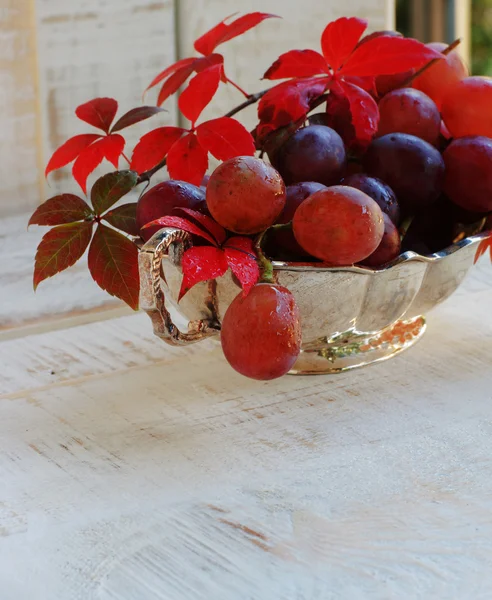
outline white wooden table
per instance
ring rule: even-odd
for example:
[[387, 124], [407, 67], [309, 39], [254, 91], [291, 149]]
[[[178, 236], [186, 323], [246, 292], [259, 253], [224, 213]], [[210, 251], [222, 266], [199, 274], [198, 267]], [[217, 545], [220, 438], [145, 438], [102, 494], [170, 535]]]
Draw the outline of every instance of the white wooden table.
[[492, 599], [492, 289], [485, 282], [492, 272], [485, 264], [453, 298], [430, 314], [428, 335], [414, 349], [388, 362], [348, 374], [326, 377], [287, 377], [272, 383], [253, 382], [231, 372], [214, 342], [204, 342], [186, 349], [171, 349], [152, 336], [150, 322], [141, 314], [6, 340], [0, 343], [0, 600], [250, 600]]

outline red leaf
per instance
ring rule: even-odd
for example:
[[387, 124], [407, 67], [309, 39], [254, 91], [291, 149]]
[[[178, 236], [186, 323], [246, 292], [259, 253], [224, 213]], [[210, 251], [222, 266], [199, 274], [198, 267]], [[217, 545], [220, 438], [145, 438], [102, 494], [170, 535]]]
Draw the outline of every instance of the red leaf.
[[40, 225], [59, 225], [83, 220], [92, 215], [93, 211], [84, 200], [72, 194], [62, 194], [51, 198], [46, 201], [37, 208], [29, 220], [28, 226], [33, 224]]
[[195, 50], [204, 55], [210, 55], [218, 45], [242, 34], [256, 26], [264, 20], [268, 18], [274, 18], [278, 16], [276, 15], [258, 12], [254, 12], [245, 15], [228, 24], [223, 21], [210, 30], [195, 41], [194, 46]]
[[171, 227], [183, 230], [191, 234], [199, 236], [205, 239], [215, 246], [217, 246], [217, 243], [210, 233], [209, 233], [188, 220], [177, 216], [165, 216], [148, 223], [141, 228], [146, 229], [153, 226], [167, 227]]
[[165, 110], [157, 106], [142, 106], [130, 110], [119, 119], [112, 128], [111, 131], [114, 132], [118, 131], [154, 116], [156, 114]]
[[87, 189], [86, 185], [88, 176], [94, 171], [104, 158], [110, 161], [118, 169], [118, 160], [124, 148], [124, 138], [118, 134], [112, 134], [97, 141], [82, 151], [79, 155], [73, 166], [72, 172], [75, 179], [85, 193]]
[[102, 289], [126, 302], [134, 310], [138, 309], [139, 290], [138, 247], [122, 234], [100, 223], [95, 233], [89, 249], [88, 258], [88, 264], [90, 272], [94, 280]]
[[216, 53], [205, 56], [196, 59], [192, 69], [198, 73], [212, 66], [220, 64], [223, 65], [224, 61], [223, 55]]
[[246, 128], [235, 119], [227, 117], [223, 117], [207, 121], [199, 125], [196, 131], [198, 139], [203, 148], [209, 152], [216, 158], [223, 161], [239, 156], [253, 156], [255, 152], [255, 144], [252, 136]]
[[153, 80], [146, 89], [144, 93], [150, 89], [158, 84], [169, 76], [183, 68], [188, 66], [197, 60], [193, 57], [191, 58], [185, 58], [180, 60], [173, 64], [168, 67], [158, 75]]
[[[159, 93], [157, 104], [162, 105], [167, 98], [178, 90], [185, 82], [191, 74], [194, 71], [198, 73], [213, 65], [219, 64], [223, 64], [223, 56], [219, 54], [212, 54], [208, 56], [188, 60], [184, 65], [171, 75], [166, 80]], [[227, 81], [223, 75], [223, 81]]]
[[135, 202], [121, 205], [106, 213], [102, 218], [116, 228], [133, 236], [139, 236], [139, 229], [136, 222], [136, 211], [137, 203]]
[[130, 168], [140, 173], [151, 169], [161, 162], [166, 156], [171, 147], [183, 134], [186, 130], [176, 127], [163, 127], [154, 130], [142, 136], [135, 148], [132, 157]]
[[111, 125], [118, 109], [118, 105], [117, 101], [111, 98], [96, 98], [88, 102], [79, 106], [75, 112], [78, 118], [101, 130], [108, 134]]
[[178, 105], [183, 115], [191, 121], [193, 126], [203, 110], [210, 103], [218, 88], [220, 81], [223, 68], [221, 64], [216, 64], [200, 72], [191, 79], [188, 86], [179, 97]]
[[269, 132], [298, 120], [309, 111], [311, 102], [323, 94], [328, 84], [328, 78], [309, 78], [289, 81], [279, 84], [270, 89], [261, 99], [258, 106], [258, 113], [261, 123], [258, 133], [262, 138]]
[[100, 134], [81, 134], [71, 138], [56, 150], [52, 156], [45, 170], [45, 177], [54, 170], [58, 169], [74, 161], [81, 152], [91, 144], [102, 137]]
[[272, 80], [293, 77], [308, 77], [323, 73], [328, 74], [330, 71], [326, 61], [321, 54], [313, 50], [305, 49], [307, 50], [292, 50], [281, 55], [264, 74], [263, 78]]
[[224, 274], [228, 270], [228, 265], [224, 251], [216, 247], [204, 246], [189, 248], [183, 255], [182, 262], [183, 278], [178, 300], [179, 300], [195, 285], [200, 282], [214, 279]]
[[335, 73], [344, 64], [354, 50], [355, 47], [367, 27], [367, 22], [366, 20], [353, 17], [349, 18], [343, 17], [329, 23], [323, 32], [321, 39], [321, 45], [323, 54], [327, 62]]
[[158, 96], [157, 103], [159, 106], [163, 104], [167, 98], [176, 92], [185, 82], [194, 70], [193, 66], [194, 62], [192, 64], [184, 67], [177, 71], [166, 80], [161, 89]]
[[247, 295], [251, 289], [258, 281], [260, 276], [260, 272], [255, 253], [253, 242], [251, 239], [243, 237], [232, 237], [225, 243], [224, 250], [228, 264], [234, 274], [240, 282], [243, 289], [244, 295]]
[[64, 224], [53, 228], [44, 235], [37, 249], [35, 263], [33, 281], [34, 291], [43, 280], [66, 269], [74, 264], [84, 253], [91, 239], [93, 222], [81, 221], [83, 222]]
[[207, 231], [213, 236], [217, 244], [222, 245], [222, 244], [226, 238], [226, 234], [225, 229], [209, 216], [205, 215], [194, 210], [182, 207], [179, 207], [175, 210], [180, 210], [184, 212], [193, 218]]
[[413, 39], [400, 37], [383, 35], [372, 39], [361, 45], [353, 52], [340, 71], [340, 75], [368, 76], [389, 75], [420, 67], [434, 58], [443, 58], [442, 54]]
[[483, 255], [488, 251], [486, 250], [490, 250], [491, 262], [492, 260], [492, 236], [491, 236], [482, 240], [478, 246], [476, 252], [474, 260], [474, 264], [476, 264], [481, 257]]
[[[355, 140], [350, 140], [341, 134], [345, 142], [350, 146], [356, 140], [357, 145], [364, 147], [368, 145], [377, 131], [379, 120], [379, 112], [378, 107], [374, 99], [366, 92], [357, 86], [344, 81], [338, 81], [333, 84], [331, 91], [337, 100], [342, 102], [344, 98], [348, 103], [348, 110], [351, 116], [351, 123], [354, 129]], [[334, 109], [332, 103], [327, 103], [327, 112], [333, 114]]]
[[104, 150], [104, 157], [118, 170], [119, 159], [124, 150], [125, 142], [124, 138], [118, 134], [112, 134], [107, 137], [102, 139], [102, 143]]
[[91, 191], [91, 202], [96, 214], [100, 215], [112, 206], [124, 196], [130, 192], [137, 184], [137, 175], [134, 171], [124, 170], [106, 174], [98, 179], [94, 184]]
[[208, 158], [206, 150], [200, 144], [195, 134], [190, 133], [174, 143], [169, 152], [167, 158], [167, 165], [170, 177], [177, 180], [186, 181], [195, 185], [199, 186], [208, 167]]
[[377, 90], [375, 81], [375, 77], [366, 77], [348, 76], [343, 78], [344, 80], [357, 86], [361, 88], [373, 96], [377, 96]]

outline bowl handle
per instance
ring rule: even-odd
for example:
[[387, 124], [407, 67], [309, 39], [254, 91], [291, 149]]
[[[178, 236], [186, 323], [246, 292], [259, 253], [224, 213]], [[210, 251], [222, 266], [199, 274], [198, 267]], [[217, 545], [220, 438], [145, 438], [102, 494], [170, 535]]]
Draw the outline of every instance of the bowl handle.
[[181, 332], [173, 322], [172, 318], [165, 305], [165, 298], [161, 283], [161, 266], [163, 257], [168, 253], [172, 244], [177, 244], [177, 257], [186, 249], [191, 246], [191, 237], [188, 233], [178, 229], [170, 228], [164, 228], [159, 231], [147, 242], [141, 248], [139, 252], [140, 306], [151, 318], [155, 335], [172, 345], [183, 345], [196, 342], [219, 333], [217, 326], [205, 320], [189, 321], [187, 332]]

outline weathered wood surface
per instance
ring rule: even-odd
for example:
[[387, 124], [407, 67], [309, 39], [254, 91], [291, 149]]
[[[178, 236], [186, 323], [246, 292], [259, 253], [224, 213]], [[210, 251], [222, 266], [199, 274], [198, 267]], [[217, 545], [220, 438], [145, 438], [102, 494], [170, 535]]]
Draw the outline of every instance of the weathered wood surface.
[[36, 248], [47, 228], [34, 226], [27, 230], [28, 214], [0, 219], [0, 340], [4, 330], [21, 325], [45, 325], [66, 315], [84, 314], [99, 308], [108, 308], [121, 307], [122, 303], [110, 297], [93, 282], [88, 271], [86, 257], [82, 257], [78, 263], [68, 270], [42, 283], [35, 294], [33, 291], [32, 278]]
[[[33, 208], [48, 196], [61, 191], [79, 191], [69, 176], [69, 169], [53, 173], [48, 186], [41, 175], [52, 152], [72, 135], [90, 131], [90, 127], [76, 119], [74, 112], [76, 105], [98, 96], [112, 96], [119, 100], [121, 112], [140, 104], [143, 91], [158, 72], [173, 62], [177, 56], [189, 56], [193, 51], [193, 40], [226, 16], [238, 11], [263, 10], [284, 16], [283, 22], [266, 23], [247, 35], [224, 46], [228, 74], [249, 91], [257, 91], [262, 84], [259, 80], [267, 67], [280, 53], [292, 47], [318, 47], [320, 33], [324, 24], [340, 15], [355, 14], [369, 18], [373, 29], [391, 26], [394, 19], [394, 0], [347, 0], [344, 4], [314, 0], [251, 0], [247, 7], [235, 0], [86, 0], [82, 3], [66, 0], [2, 0], [0, 8], [0, 174], [0, 216], [18, 214]], [[222, 115], [242, 100], [242, 96], [231, 86], [226, 86], [220, 93], [212, 108], [205, 115]], [[169, 111], [153, 120], [156, 124], [177, 123], [176, 103], [174, 97], [165, 104]], [[128, 155], [140, 136], [153, 126], [150, 122], [133, 127], [127, 134]], [[255, 109], [251, 108], [248, 124], [252, 123]], [[155, 101], [155, 93], [148, 96], [149, 103]]]
[[[293, 48], [311, 48], [319, 51], [321, 33], [328, 22], [342, 16], [355, 15], [368, 19], [372, 30], [383, 29], [393, 24], [394, 2], [390, 0], [348, 0], [344, 3], [336, 2], [321, 2], [317, 0], [249, 0], [247, 10], [271, 13], [281, 16], [281, 20], [268, 20], [243, 36], [228, 42], [217, 49], [225, 55], [225, 67], [227, 75], [250, 94], [272, 86], [272, 82], [260, 81], [267, 69], [279, 55]], [[193, 49], [193, 41], [224, 17], [243, 9], [236, 0], [181, 0], [177, 3], [179, 30], [179, 55], [188, 57]], [[232, 85], [221, 87], [213, 103], [203, 112], [204, 118], [220, 117], [244, 99]], [[241, 121], [250, 127], [254, 126], [256, 115], [256, 107], [252, 107], [242, 113]]]
[[172, 349], [153, 337], [145, 314], [1, 342], [0, 346], [0, 597], [4, 600], [242, 600], [387, 599], [486, 600], [492, 591], [492, 372], [491, 269], [484, 264], [457, 294], [429, 316], [429, 332], [414, 349], [384, 364], [333, 377], [287, 377], [269, 384], [246, 380], [228, 369], [215, 342], [205, 342], [183, 349]]
[[[76, 105], [98, 96], [113, 96], [120, 102], [120, 113], [141, 104], [143, 91], [162, 67], [172, 63], [176, 57], [174, 0], [86, 0], [82, 3], [64, 0], [2, 0], [0, 8], [0, 128], [2, 135], [0, 142], [0, 216], [18, 214], [36, 206], [49, 195], [53, 195], [60, 190], [80, 192], [69, 177], [70, 168], [51, 175], [49, 185], [45, 184], [42, 173], [52, 152], [72, 135], [93, 130], [90, 126], [77, 120], [74, 113]], [[140, 136], [152, 127], [150, 122], [133, 127], [127, 135], [129, 153]], [[167, 105], [168, 113], [164, 113], [154, 120], [155, 125], [176, 122], [176, 104], [172, 98]]]

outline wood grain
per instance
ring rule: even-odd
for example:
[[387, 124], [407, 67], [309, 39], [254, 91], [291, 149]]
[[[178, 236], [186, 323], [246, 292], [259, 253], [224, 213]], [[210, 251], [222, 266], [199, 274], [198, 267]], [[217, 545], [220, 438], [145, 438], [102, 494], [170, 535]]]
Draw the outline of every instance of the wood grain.
[[1, 133], [0, 148], [0, 215], [11, 214], [25, 210], [37, 203], [40, 193], [38, 168], [41, 160], [38, 135], [39, 115], [37, 109], [37, 81], [36, 48], [34, 33], [34, 6], [32, 0], [2, 0], [0, 8], [0, 129]]
[[[141, 104], [143, 91], [164, 65], [170, 64], [175, 60], [174, 5], [173, 0], [111, 0], [104, 2], [88, 0], [82, 4], [60, 0], [37, 0], [37, 22], [39, 46], [40, 102], [42, 108], [43, 154], [46, 162], [57, 147], [72, 135], [93, 130], [75, 117], [74, 110], [80, 104], [94, 97], [107, 96], [116, 98], [119, 103], [120, 114]], [[169, 111], [131, 128], [123, 133], [127, 141], [128, 154], [143, 133], [159, 125], [176, 123], [176, 105], [172, 99], [165, 108]], [[80, 192], [70, 176], [70, 169], [50, 176], [50, 189], [45, 193]], [[107, 164], [98, 170], [91, 180], [109, 169]], [[152, 104], [154, 99], [151, 94], [147, 100]], [[125, 165], [122, 158], [121, 169]]]
[[[271, 13], [281, 16], [281, 20], [268, 20], [239, 38], [229, 41], [217, 49], [225, 55], [226, 74], [250, 94], [271, 86], [271, 82], [260, 81], [265, 71], [279, 55], [293, 48], [311, 48], [319, 51], [321, 33], [328, 22], [342, 16], [355, 15], [369, 19], [371, 29], [384, 29], [386, 20], [386, 1], [378, 0], [349, 0], [343, 3], [329, 2], [320, 2], [316, 0], [251, 0], [246, 8], [238, 5], [237, 0], [180, 0], [177, 4], [179, 19], [179, 56], [189, 56], [193, 49], [193, 41], [223, 18], [240, 10], [245, 12], [256, 11]], [[203, 114], [203, 118], [220, 116], [242, 101], [243, 97], [232, 86], [228, 85], [221, 88], [213, 103]], [[256, 106], [241, 113], [241, 121], [250, 128], [255, 124]]]
[[140, 315], [0, 343], [3, 393], [0, 397], [0, 586], [3, 599], [111, 600], [163, 599], [272, 600], [420, 598], [487, 599], [491, 588], [492, 408], [492, 343], [490, 265], [469, 277], [464, 288], [429, 316], [429, 332], [415, 348], [389, 362], [335, 377], [288, 377], [269, 383], [246, 380], [228, 369], [215, 342], [208, 342], [181, 349], [170, 348], [150, 335], [150, 320]]

